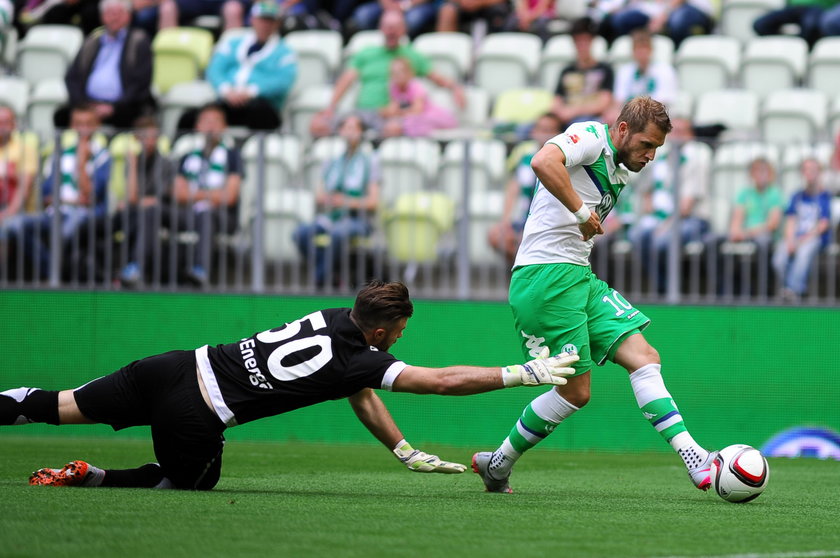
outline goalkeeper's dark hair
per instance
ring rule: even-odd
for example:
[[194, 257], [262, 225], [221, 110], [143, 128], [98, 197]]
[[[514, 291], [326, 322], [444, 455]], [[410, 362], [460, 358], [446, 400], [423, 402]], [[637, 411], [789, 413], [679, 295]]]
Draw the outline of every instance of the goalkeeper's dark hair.
[[378, 280], [373, 280], [364, 286], [358, 293], [351, 313], [351, 317], [364, 333], [379, 328], [390, 328], [401, 318], [410, 318], [413, 314], [413, 304], [410, 299], [408, 289], [402, 282], [385, 282]]
[[661, 103], [649, 97], [641, 96], [633, 99], [626, 103], [616, 121], [616, 127], [621, 122], [626, 122], [628, 126], [628, 130], [630, 134], [639, 133], [645, 131], [649, 123], [652, 123], [661, 131], [666, 134], [670, 132], [672, 128], [671, 122], [666, 107]]

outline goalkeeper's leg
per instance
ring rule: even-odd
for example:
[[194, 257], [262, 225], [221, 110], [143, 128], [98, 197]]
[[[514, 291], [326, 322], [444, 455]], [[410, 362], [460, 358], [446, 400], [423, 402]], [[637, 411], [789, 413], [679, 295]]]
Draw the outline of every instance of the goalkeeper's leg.
[[615, 353], [614, 361], [626, 369], [630, 374], [629, 379], [638, 404], [645, 417], [661, 436], [681, 457], [695, 486], [703, 491], [710, 487], [710, 467], [715, 454], [708, 451], [698, 444], [688, 432], [681, 414], [662, 380], [660, 359], [658, 353], [645, 339], [642, 334], [633, 334], [624, 340]]
[[495, 452], [480, 452], [473, 456], [473, 470], [482, 476], [486, 489], [491, 492], [511, 492], [508, 480], [513, 466], [523, 453], [544, 439], [563, 421], [588, 402], [590, 394], [590, 375], [588, 372], [578, 376], [570, 377], [566, 385], [556, 387], [534, 399], [523, 411], [521, 416], [511, 430], [508, 436]]

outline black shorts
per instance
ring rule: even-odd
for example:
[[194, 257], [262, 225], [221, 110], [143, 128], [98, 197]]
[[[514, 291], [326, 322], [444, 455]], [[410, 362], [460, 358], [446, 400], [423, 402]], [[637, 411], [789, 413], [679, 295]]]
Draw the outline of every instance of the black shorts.
[[90, 420], [110, 425], [116, 430], [132, 426], [150, 425], [155, 455], [165, 475], [177, 488], [207, 490], [216, 485], [220, 475], [225, 426], [206, 404], [201, 395], [197, 379], [195, 355], [193, 351], [174, 351], [133, 362], [111, 374], [90, 382], [74, 391], [75, 400], [81, 412]]

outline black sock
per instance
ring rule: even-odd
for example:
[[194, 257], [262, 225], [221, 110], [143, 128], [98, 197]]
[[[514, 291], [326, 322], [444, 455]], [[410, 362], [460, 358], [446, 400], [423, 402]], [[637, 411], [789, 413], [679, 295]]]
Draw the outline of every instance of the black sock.
[[55, 425], [59, 425], [58, 400], [59, 391], [50, 391], [33, 388], [20, 387], [0, 393], [0, 425], [7, 425], [24, 424], [32, 422], [45, 423]]
[[164, 476], [161, 467], [155, 463], [149, 463], [138, 468], [122, 470], [105, 470], [105, 476], [101, 485], [103, 487], [123, 487], [152, 488], [156, 486], [163, 480]]

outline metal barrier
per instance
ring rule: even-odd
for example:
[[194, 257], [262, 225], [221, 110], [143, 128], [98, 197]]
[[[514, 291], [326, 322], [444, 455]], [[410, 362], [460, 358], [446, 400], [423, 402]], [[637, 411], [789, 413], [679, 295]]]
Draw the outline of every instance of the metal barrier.
[[[421, 138], [395, 138], [360, 144], [353, 158], [345, 156], [345, 144], [338, 138], [324, 138], [305, 145], [298, 137], [260, 133], [236, 142], [242, 157], [243, 177], [234, 200], [218, 190], [172, 190], [162, 164], [150, 165], [142, 151], [132, 163], [134, 146], [114, 150], [115, 138], [111, 140], [111, 168], [106, 201], [94, 195], [64, 196], [60, 190], [49, 200], [35, 196], [24, 219], [0, 223], [0, 288], [140, 289], [305, 294], [353, 294], [360, 284], [373, 277], [406, 281], [416, 297], [506, 300], [510, 264], [488, 244], [488, 230], [501, 219], [507, 175], [504, 163], [508, 147], [497, 140], [465, 139], [442, 142]], [[632, 301], [675, 303], [780, 303], [780, 283], [770, 265], [775, 244], [731, 242], [725, 236], [733, 194], [745, 184], [718, 156], [723, 148], [708, 149], [709, 177], [707, 183], [710, 229], [685, 242], [676, 233], [667, 238], [664, 249], [644, 249], [631, 231], [640, 214], [641, 198], [656, 178], [641, 173], [624, 192], [632, 207], [617, 219], [615, 230], [597, 240], [591, 259], [594, 271]], [[838, 247], [835, 240], [838, 215], [832, 215], [831, 242], [813, 261], [807, 293], [793, 303], [837, 305]], [[203, 140], [191, 134], [176, 140], [166, 158], [174, 165], [202, 152]], [[674, 199], [680, 199], [680, 171], [685, 146], [675, 146], [663, 155]], [[35, 189], [39, 191], [46, 175], [62, 176], [61, 158], [45, 155]], [[208, 172], [227, 173], [230, 169], [197, 157], [202, 164], [191, 170], [194, 180], [207, 180]], [[141, 203], [129, 195], [132, 185], [150, 181], [157, 186]], [[47, 151], [59, 154], [68, 141], [58, 133]], [[364, 186], [376, 190], [376, 208], [364, 205]], [[340, 198], [331, 195], [326, 185], [345, 188], [354, 194]], [[680, 230], [679, 212], [674, 212], [673, 230]]]

